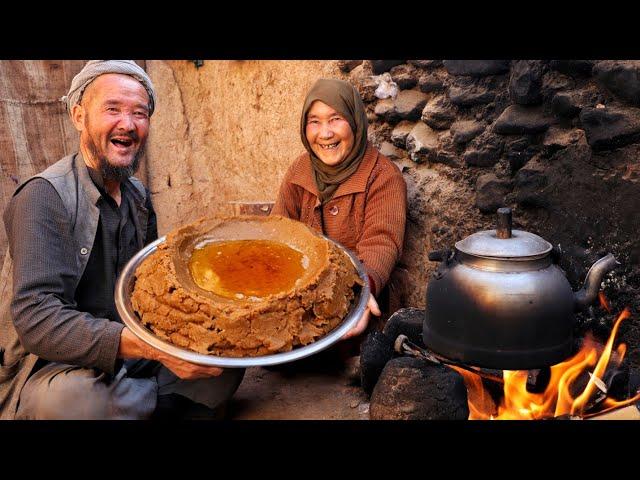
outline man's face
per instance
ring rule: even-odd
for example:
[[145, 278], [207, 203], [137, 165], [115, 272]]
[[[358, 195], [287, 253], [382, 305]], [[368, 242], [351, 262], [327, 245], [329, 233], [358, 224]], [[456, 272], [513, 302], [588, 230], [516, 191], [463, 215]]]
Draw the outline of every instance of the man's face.
[[354, 144], [354, 134], [348, 122], [344, 116], [328, 105], [318, 100], [313, 102], [307, 114], [305, 132], [307, 140], [312, 150], [319, 159], [325, 164], [331, 166], [336, 166], [343, 162], [351, 151]]
[[91, 158], [86, 159], [91, 166], [101, 170], [105, 179], [121, 181], [134, 173], [138, 167], [140, 158], [144, 151], [149, 129], [149, 98], [146, 90], [142, 84], [130, 76], [118, 74], [105, 74], [96, 78], [86, 89], [80, 105], [74, 106], [72, 112], [73, 123], [80, 132], [80, 143]]

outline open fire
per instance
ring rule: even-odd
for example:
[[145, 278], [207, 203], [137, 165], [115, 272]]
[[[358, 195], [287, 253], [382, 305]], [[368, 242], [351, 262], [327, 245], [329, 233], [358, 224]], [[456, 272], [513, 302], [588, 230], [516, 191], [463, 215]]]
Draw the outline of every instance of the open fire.
[[[568, 360], [550, 367], [550, 378], [543, 393], [534, 393], [527, 390], [528, 371], [503, 371], [504, 395], [496, 402], [491, 394], [484, 386], [480, 376], [462, 368], [451, 366], [463, 376], [468, 394], [469, 420], [503, 419], [516, 419], [521, 420], [566, 417], [586, 418], [628, 405], [640, 399], [640, 393], [619, 402], [607, 395], [607, 386], [603, 379], [608, 370], [620, 367], [626, 352], [626, 344], [620, 344], [614, 350], [613, 345], [621, 323], [625, 319], [630, 317], [630, 310], [626, 308], [617, 318], [606, 344], [602, 346], [590, 336], [586, 338], [579, 352]], [[611, 312], [608, 302], [601, 291], [600, 298], [602, 307]]]

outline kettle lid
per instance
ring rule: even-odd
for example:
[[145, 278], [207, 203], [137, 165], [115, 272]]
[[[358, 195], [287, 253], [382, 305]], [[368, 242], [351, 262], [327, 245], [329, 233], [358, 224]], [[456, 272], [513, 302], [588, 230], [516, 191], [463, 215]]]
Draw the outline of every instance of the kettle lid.
[[456, 249], [464, 253], [475, 256], [507, 259], [536, 257], [537, 258], [546, 255], [552, 250], [552, 245], [548, 242], [539, 236], [529, 232], [518, 230], [511, 230], [511, 238], [499, 238], [497, 234], [497, 230], [488, 230], [475, 233], [460, 241], [455, 244]]
[[529, 232], [518, 230], [512, 230], [512, 213], [510, 208], [500, 208], [497, 212], [497, 228], [493, 230], [488, 230], [475, 233], [460, 241], [455, 244], [457, 250], [470, 255], [483, 257], [507, 259], [521, 258], [526, 259], [539, 258], [548, 254], [552, 249], [552, 245], [541, 237]]

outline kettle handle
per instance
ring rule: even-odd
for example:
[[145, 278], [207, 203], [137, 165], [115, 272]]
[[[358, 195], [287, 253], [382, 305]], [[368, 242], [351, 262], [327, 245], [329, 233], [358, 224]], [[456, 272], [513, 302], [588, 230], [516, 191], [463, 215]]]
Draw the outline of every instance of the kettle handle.
[[550, 254], [553, 263], [558, 264], [559, 264], [561, 258], [563, 253], [559, 243], [558, 245], [552, 247]]
[[430, 261], [442, 262], [450, 258], [452, 252], [451, 249], [441, 249], [443, 250], [438, 250], [430, 252], [428, 255], [429, 262]]

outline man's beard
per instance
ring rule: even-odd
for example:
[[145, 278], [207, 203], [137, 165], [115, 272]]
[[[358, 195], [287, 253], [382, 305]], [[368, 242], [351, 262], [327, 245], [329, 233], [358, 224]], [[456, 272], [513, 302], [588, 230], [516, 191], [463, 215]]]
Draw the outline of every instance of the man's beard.
[[106, 156], [102, 154], [100, 150], [89, 134], [87, 142], [87, 147], [94, 159], [98, 160], [98, 168], [102, 175], [104, 181], [113, 181], [122, 182], [131, 176], [135, 174], [139, 167], [141, 157], [144, 155], [145, 148], [145, 144], [140, 145], [139, 149], [135, 154], [133, 160], [129, 166], [123, 166], [121, 167], [112, 165]]

